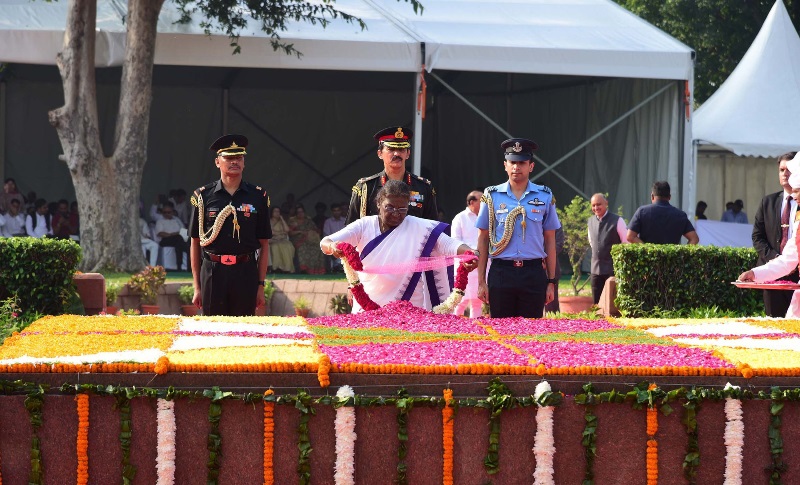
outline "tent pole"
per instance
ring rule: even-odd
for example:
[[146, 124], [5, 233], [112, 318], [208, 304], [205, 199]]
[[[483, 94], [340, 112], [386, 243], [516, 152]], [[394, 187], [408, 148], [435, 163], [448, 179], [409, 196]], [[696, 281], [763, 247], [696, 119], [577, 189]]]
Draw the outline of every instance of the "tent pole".
[[417, 106], [417, 94], [420, 88], [420, 75], [415, 75], [415, 87], [413, 92], [414, 120], [412, 153], [413, 159], [412, 168], [412, 172], [417, 175], [421, 175], [422, 155], [422, 137], [423, 133], [422, 118], [422, 111]]
[[6, 145], [5, 141], [6, 125], [6, 81], [0, 81], [0, 180], [5, 180], [5, 157]]
[[599, 137], [616, 125], [637, 111], [671, 87], [673, 87], [674, 83], [669, 83], [632, 108], [602, 129], [554, 162], [539, 174], [540, 176], [546, 173], [565, 161], [574, 154], [585, 147]]
[[229, 88], [224, 88], [222, 94], [222, 104], [221, 109], [222, 113], [222, 129], [221, 134], [228, 134], [229, 108]]
[[694, 78], [694, 70], [693, 68], [688, 81], [688, 92], [686, 97], [678, 97], [684, 100], [688, 104], [684, 107], [686, 111], [686, 116], [683, 116], [684, 124], [683, 137], [683, 147], [684, 165], [683, 175], [684, 183], [682, 189], [682, 202], [684, 211], [692, 215], [696, 209], [697, 189], [697, 164], [698, 144], [693, 138], [692, 126], [693, 108]]
[[[441, 84], [474, 111], [478, 114], [499, 131], [508, 138], [512, 138], [513, 136], [489, 117], [441, 78], [432, 71], [429, 74], [439, 81]], [[554, 171], [553, 174], [564, 182], [568, 186], [574, 190], [578, 194], [588, 199], [589, 197], [586, 193], [571, 182], [559, 173]], [[534, 153], [533, 158], [545, 167], [549, 166], [548, 164], [535, 154]], [[537, 177], [541, 176], [537, 173]]]

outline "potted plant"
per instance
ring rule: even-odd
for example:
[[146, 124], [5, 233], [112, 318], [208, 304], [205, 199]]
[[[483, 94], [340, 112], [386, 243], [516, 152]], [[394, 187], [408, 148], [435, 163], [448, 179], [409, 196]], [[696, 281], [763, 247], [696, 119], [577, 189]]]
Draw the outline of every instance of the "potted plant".
[[587, 221], [592, 215], [590, 202], [582, 197], [576, 195], [570, 203], [562, 208], [557, 209], [559, 219], [561, 223], [564, 236], [563, 252], [567, 254], [572, 270], [572, 275], [570, 279], [574, 296], [560, 297], [559, 304], [563, 313], [577, 313], [587, 310], [593, 305], [592, 296], [580, 296], [581, 290], [585, 288], [589, 281], [588, 277], [582, 281], [581, 266], [586, 254], [591, 248], [588, 238]]
[[160, 311], [157, 302], [158, 293], [165, 283], [166, 277], [166, 270], [161, 266], [147, 266], [144, 270], [131, 276], [128, 285], [132, 291], [140, 296], [142, 313], [149, 314], [156, 314]]
[[179, 287], [177, 292], [180, 303], [181, 301], [181, 306], [182, 314], [186, 316], [196, 316], [198, 313], [198, 309], [192, 302], [194, 294], [194, 289], [192, 285], [183, 285]]
[[306, 317], [308, 316], [310, 309], [310, 303], [304, 296], [300, 296], [293, 303], [295, 311], [297, 316]]
[[113, 306], [118, 297], [121, 287], [118, 283], [112, 282], [108, 282], [105, 287], [106, 307], [105, 312], [110, 315], [115, 315], [119, 310], [118, 306]]
[[347, 299], [347, 295], [343, 294], [338, 294], [331, 297], [330, 302], [330, 306], [334, 314], [348, 314], [352, 312], [352, 307], [349, 303]]

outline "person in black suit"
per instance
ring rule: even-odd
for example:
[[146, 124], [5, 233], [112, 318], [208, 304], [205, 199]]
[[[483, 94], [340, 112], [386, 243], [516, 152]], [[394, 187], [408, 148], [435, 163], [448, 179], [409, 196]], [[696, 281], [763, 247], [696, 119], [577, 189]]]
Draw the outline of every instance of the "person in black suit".
[[[782, 242], [784, 238], [784, 228], [788, 242], [793, 237], [792, 226], [797, 208], [797, 204], [791, 196], [792, 190], [788, 180], [790, 173], [785, 162], [794, 158], [796, 152], [789, 152], [778, 157], [779, 175], [779, 181], [783, 190], [763, 197], [756, 214], [752, 234], [753, 245], [758, 254], [758, 266], [762, 265], [778, 256], [782, 251]], [[793, 290], [764, 290], [765, 311], [767, 316], [784, 318], [792, 298]], [[798, 272], [796, 268], [792, 273], [781, 279], [798, 282]], [[782, 224], [782, 215], [788, 220], [788, 224]]]

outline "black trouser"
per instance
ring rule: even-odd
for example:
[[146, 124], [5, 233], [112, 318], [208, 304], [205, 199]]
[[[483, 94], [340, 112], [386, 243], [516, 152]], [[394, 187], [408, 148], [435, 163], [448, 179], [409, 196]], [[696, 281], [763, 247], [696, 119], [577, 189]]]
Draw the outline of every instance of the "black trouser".
[[593, 301], [596, 306], [599, 302], [606, 280], [613, 276], [613, 274], [591, 274], [590, 278]]
[[[763, 290], [763, 296], [766, 316], [784, 318], [790, 305], [794, 291], [790, 290]], [[792, 273], [779, 279], [797, 282], [798, 280], [798, 272], [796, 268]]]
[[489, 304], [492, 318], [516, 317], [541, 318], [544, 310], [547, 286], [547, 276], [541, 260], [525, 260], [522, 267], [514, 267], [512, 263], [501, 260], [493, 260], [488, 274]]
[[189, 246], [188, 241], [185, 241], [179, 234], [162, 238], [159, 244], [162, 247], [171, 247], [175, 248], [176, 258], [176, 269], [181, 270], [183, 259], [183, 255], [189, 253]]
[[213, 262], [204, 257], [202, 261], [200, 280], [202, 299], [203, 315], [251, 316], [255, 314], [257, 291], [262, 289], [258, 284], [258, 272], [256, 259], [251, 257], [249, 261], [232, 265], [226, 265], [220, 262]]

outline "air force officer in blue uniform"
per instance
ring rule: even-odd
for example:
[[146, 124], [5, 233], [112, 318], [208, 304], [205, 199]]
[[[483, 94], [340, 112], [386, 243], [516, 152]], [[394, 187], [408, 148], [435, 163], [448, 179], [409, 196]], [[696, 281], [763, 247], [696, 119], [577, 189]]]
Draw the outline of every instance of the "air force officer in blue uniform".
[[[479, 230], [478, 244], [479, 262], [478, 268], [479, 298], [489, 304], [492, 318], [518, 316], [536, 318], [542, 317], [545, 304], [553, 300], [556, 267], [555, 232], [561, 225], [558, 218], [552, 193], [549, 188], [529, 181], [534, 165], [531, 154], [539, 145], [528, 139], [512, 138], [501, 143], [505, 156], [504, 165], [509, 181], [500, 185], [488, 187], [483, 195], [476, 225]], [[492, 257], [491, 270], [486, 278], [487, 260]]]

